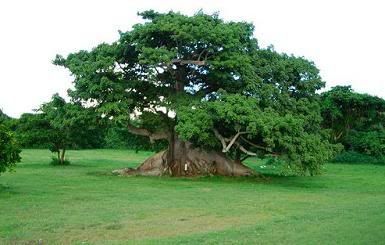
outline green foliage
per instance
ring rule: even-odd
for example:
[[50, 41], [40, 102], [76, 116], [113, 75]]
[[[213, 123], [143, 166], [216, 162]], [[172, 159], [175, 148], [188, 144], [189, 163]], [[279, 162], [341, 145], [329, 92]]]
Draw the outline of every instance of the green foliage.
[[0, 124], [2, 124], [11, 119], [8, 115], [6, 115], [0, 108]]
[[337, 86], [328, 91], [323, 93], [321, 97], [322, 99], [322, 114], [324, 119], [323, 124], [324, 127], [332, 129], [332, 139], [338, 141], [348, 135], [351, 130], [368, 130], [373, 127], [377, 127], [385, 122], [385, 100], [378, 97], [367, 95], [369, 94], [361, 94], [353, 91], [350, 86]]
[[17, 140], [22, 148], [49, 148], [51, 144], [52, 135], [54, 134], [53, 128], [51, 126], [48, 120], [46, 119], [44, 114], [23, 113], [19, 119], [15, 119], [11, 127], [13, 130]]
[[[164, 149], [167, 147], [165, 143], [161, 141], [151, 144], [148, 138], [141, 136], [134, 135], [128, 132], [126, 128], [116, 126], [116, 125], [108, 120], [97, 121], [90, 117], [84, 121], [89, 125], [87, 129], [81, 130], [77, 130], [75, 135], [71, 136], [72, 140], [68, 142], [68, 149], [83, 149], [100, 148], [123, 149], [146, 150], [155, 150]], [[45, 113], [23, 113], [19, 119], [7, 119], [6, 124], [13, 132], [17, 142], [22, 148], [47, 149], [53, 149], [53, 145], [57, 144], [56, 141], [61, 141], [58, 138], [58, 134], [51, 125]]]
[[348, 147], [348, 149], [368, 155], [375, 157], [385, 157], [385, 130], [360, 131], [351, 131], [349, 135], [345, 138], [345, 143]]
[[6, 171], [7, 170], [11, 170], [15, 165], [15, 164], [21, 160], [20, 155], [19, 155], [21, 151], [12, 133], [4, 125], [0, 124], [0, 174]]
[[[319, 108], [306, 101], [300, 100], [291, 102], [296, 104], [296, 110], [292, 110], [280, 111], [270, 107], [263, 108], [257, 98], [245, 96], [237, 94], [218, 94], [216, 100], [203, 102], [198, 105], [193, 107], [189, 106], [177, 112], [180, 121], [176, 128], [181, 137], [201, 145], [205, 145], [208, 147], [215, 146], [211, 139], [216, 138], [212, 128], [217, 128], [225, 138], [230, 139], [239, 132], [240, 134], [241, 143], [237, 143], [236, 151], [245, 145], [249, 144], [251, 149], [259, 156], [270, 155], [274, 155], [279, 156], [287, 161], [290, 165], [301, 173], [317, 174], [320, 170], [320, 163], [324, 162], [331, 158], [336, 151], [338, 151], [338, 147], [329, 144], [326, 138], [326, 134], [320, 127], [313, 124], [315, 117], [319, 117]], [[303, 108], [306, 104], [313, 109], [309, 109]], [[306, 131], [307, 128], [313, 127], [312, 131]]]

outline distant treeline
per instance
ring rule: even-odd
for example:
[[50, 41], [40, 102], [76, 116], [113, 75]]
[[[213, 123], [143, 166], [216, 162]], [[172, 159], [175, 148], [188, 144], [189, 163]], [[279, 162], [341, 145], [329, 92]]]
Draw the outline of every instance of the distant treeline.
[[[119, 125], [112, 123], [101, 122], [90, 125], [93, 122], [87, 122], [87, 128], [81, 128], [75, 132], [68, 146], [68, 149], [96, 149], [100, 148], [117, 149], [127, 149], [152, 151], [156, 151], [167, 147], [165, 142], [157, 142], [151, 143], [147, 137], [131, 134], [123, 125]], [[44, 113], [23, 113], [19, 119], [12, 118], [6, 115], [0, 110], [0, 123], [3, 124], [12, 131], [19, 144], [22, 148], [45, 149], [51, 149], [54, 142], [54, 130], [50, 124], [50, 121], [46, 119]]]
[[[350, 86], [338, 86], [319, 95], [319, 104], [322, 109], [323, 127], [330, 132], [330, 142], [342, 144], [344, 151], [336, 157], [335, 161], [362, 162], [383, 162], [385, 155], [385, 100], [379, 97], [358, 93], [352, 90]], [[123, 123], [117, 123], [107, 119], [93, 120], [87, 118], [99, 117], [90, 112], [87, 117], [79, 117], [79, 113], [65, 114], [63, 119], [59, 124], [67, 123], [71, 115], [76, 115], [77, 120], [73, 121], [71, 131], [67, 132], [70, 138], [66, 148], [73, 149], [107, 148], [118, 149], [149, 150], [155, 151], [167, 147], [166, 142], [158, 141], [152, 144], [147, 137], [130, 134]], [[62, 138], [61, 134], [57, 134], [58, 128], [65, 131], [67, 128], [54, 127], [52, 118], [47, 117], [49, 112], [42, 110], [35, 113], [25, 113], [18, 119], [12, 118], [6, 115], [0, 109], [0, 122], [13, 132], [20, 146], [24, 148], [54, 148], [55, 138]], [[76, 111], [75, 107], [71, 107], [71, 111]]]

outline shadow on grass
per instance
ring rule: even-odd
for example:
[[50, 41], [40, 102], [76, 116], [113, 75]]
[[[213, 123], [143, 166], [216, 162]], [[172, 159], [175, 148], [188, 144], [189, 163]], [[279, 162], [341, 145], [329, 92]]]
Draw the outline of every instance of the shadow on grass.
[[47, 168], [51, 169], [60, 168], [64, 169], [79, 168], [83, 168], [88, 167], [86, 168], [92, 167], [92, 166], [81, 164], [73, 163], [75, 164], [63, 165], [53, 165], [48, 162], [46, 163], [26, 163], [20, 164], [17, 166], [18, 168], [29, 169], [47, 169]]
[[98, 171], [90, 171], [86, 172], [86, 175], [91, 176], [117, 176], [112, 173], [112, 170], [108, 171], [102, 170]]
[[273, 187], [275, 186], [280, 188], [285, 187], [304, 189], [321, 189], [328, 188], [325, 182], [320, 183], [319, 178], [322, 178], [324, 176], [317, 176], [313, 177], [307, 176], [283, 176], [275, 174], [265, 174], [261, 176], [247, 176], [243, 177], [233, 176], [210, 176], [188, 177], [154, 176], [119, 176], [114, 174], [110, 171], [101, 170], [99, 171], [90, 171], [85, 174], [91, 176], [105, 177], [109, 177], [122, 179], [139, 180], [144, 181], [155, 182], [159, 184], [182, 183], [191, 183], [192, 185], [200, 183], [213, 184], [217, 184], [242, 185], [246, 184], [255, 185], [268, 185]]
[[6, 184], [1, 184], [0, 182], [0, 195], [3, 194], [16, 194], [20, 193], [18, 192], [13, 188], [10, 186]]
[[135, 180], [135, 179], [143, 181], [155, 182], [158, 184], [183, 183], [187, 184], [190, 183], [204, 183], [238, 185], [242, 185], [246, 184], [253, 185], [268, 185], [272, 187], [283, 188], [313, 189], [324, 189], [328, 188], [327, 182], [323, 179], [325, 175], [310, 177], [312, 176], [283, 175], [277, 172], [260, 172], [256, 169], [254, 169], [258, 174], [255, 176], [240, 177], [234, 176], [210, 176], [188, 177], [178, 177], [164, 176], [160, 177], [154, 176], [118, 176], [112, 173], [113, 169], [107, 170], [103, 169], [103, 170], [90, 171], [86, 172], [86, 175], [90, 176], [114, 178]]

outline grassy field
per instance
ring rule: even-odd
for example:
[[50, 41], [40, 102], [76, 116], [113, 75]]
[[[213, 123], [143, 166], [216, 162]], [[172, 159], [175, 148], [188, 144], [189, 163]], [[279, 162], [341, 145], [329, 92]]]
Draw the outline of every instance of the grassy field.
[[0, 176], [0, 244], [36, 244], [40, 240], [42, 244], [129, 244], [133, 243], [160, 244], [188, 243], [195, 244], [381, 244], [385, 244], [385, 166], [367, 165], [327, 165], [323, 175], [314, 177], [271, 177], [267, 180], [252, 178], [203, 177], [195, 179], [143, 177], [118, 177], [110, 174], [112, 169], [136, 165], [152, 153], [135, 153], [130, 151], [110, 150], [95, 150], [71, 151], [67, 154], [73, 165], [62, 167], [49, 166], [51, 152], [44, 150], [24, 150], [22, 155], [23, 159], [14, 173], [6, 173]]

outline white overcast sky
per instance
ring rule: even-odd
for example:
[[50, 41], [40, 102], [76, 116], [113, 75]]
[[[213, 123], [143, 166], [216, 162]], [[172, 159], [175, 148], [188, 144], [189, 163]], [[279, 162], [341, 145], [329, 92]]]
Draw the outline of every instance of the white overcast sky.
[[43, 102], [48, 101], [53, 93], [58, 92], [62, 95], [66, 95], [66, 90], [71, 87], [71, 78], [65, 69], [50, 64], [56, 53], [64, 55], [82, 49], [90, 49], [101, 42], [112, 42], [118, 38], [118, 30], [126, 31], [134, 24], [140, 21], [136, 14], [139, 11], [150, 9], [161, 11], [175, 10], [190, 15], [201, 9], [208, 13], [219, 12], [221, 17], [227, 20], [247, 21], [255, 24], [255, 35], [263, 48], [272, 43], [277, 51], [302, 56], [314, 61], [321, 72], [322, 77], [327, 83], [327, 87], [338, 85], [351, 85], [357, 91], [385, 97], [385, 61], [385, 4], [380, 0], [351, 1], [335, 0], [303, 0], [277, 1], [279, 0], [251, 1], [235, 0], [231, 1], [173, 0], [166, 1], [144, 0], [138, 1], [134, 0], [84, 1], [80, 0], [42, 1], [0, 0], [0, 108], [10, 116], [16, 117], [37, 107]]

